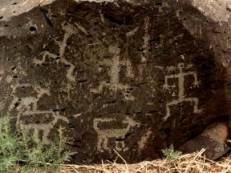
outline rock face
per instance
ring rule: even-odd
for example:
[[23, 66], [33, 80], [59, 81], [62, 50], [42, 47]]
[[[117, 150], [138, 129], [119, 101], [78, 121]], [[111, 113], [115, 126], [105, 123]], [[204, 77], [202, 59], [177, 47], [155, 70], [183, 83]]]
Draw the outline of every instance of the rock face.
[[226, 69], [226, 91], [227, 109], [229, 110], [229, 114], [231, 117], [231, 87], [230, 83], [231, 79], [231, 39], [230, 41], [231, 33], [231, 4], [230, 0], [212, 0], [208, 1], [192, 0], [180, 0], [176, 2], [177, 6], [177, 13], [179, 19], [185, 27], [192, 35], [194, 37], [204, 41], [214, 53], [215, 58], [217, 62], [223, 65]]
[[139, 6], [122, 1], [115, 3], [107, 3], [81, 2], [57, 0], [45, 6], [35, 8], [19, 15], [9, 18], [5, 21], [3, 16], [0, 25], [0, 111], [13, 117], [17, 129], [34, 135], [44, 142], [49, 144], [54, 139], [60, 126], [68, 138], [67, 145], [77, 153], [73, 159], [75, 162], [82, 163], [98, 162], [102, 159], [115, 159], [117, 156], [113, 150], [117, 150], [126, 161], [131, 162], [159, 157], [162, 149], [172, 144], [179, 146], [203, 130], [205, 126], [224, 116], [224, 68], [215, 62], [213, 53], [205, 43], [194, 38], [190, 34], [178, 20], [173, 7], [168, 2], [156, 1]]

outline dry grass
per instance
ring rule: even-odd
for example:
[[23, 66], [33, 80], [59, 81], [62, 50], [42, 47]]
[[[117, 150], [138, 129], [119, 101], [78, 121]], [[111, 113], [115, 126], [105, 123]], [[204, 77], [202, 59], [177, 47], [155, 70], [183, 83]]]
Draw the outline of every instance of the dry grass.
[[203, 149], [202, 151], [197, 153], [191, 154], [181, 155], [178, 159], [174, 160], [166, 160], [168, 159], [150, 161], [146, 161], [136, 164], [122, 164], [111, 163], [91, 166], [75, 165], [61, 165], [61, 173], [231, 173], [231, 155], [226, 157], [221, 160], [216, 162], [209, 160], [205, 159], [202, 155], [204, 151]]

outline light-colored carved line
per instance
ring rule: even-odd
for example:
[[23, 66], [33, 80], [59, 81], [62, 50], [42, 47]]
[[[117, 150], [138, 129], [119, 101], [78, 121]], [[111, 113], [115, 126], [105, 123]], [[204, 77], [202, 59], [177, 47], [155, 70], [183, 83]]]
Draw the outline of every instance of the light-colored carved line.
[[[178, 67], [179, 72], [178, 73], [165, 76], [165, 79], [164, 88], [170, 90], [168, 89], [172, 89], [176, 88], [175, 84], [169, 85], [169, 80], [172, 79], [177, 79], [178, 91], [178, 98], [166, 104], [166, 114], [164, 118], [163, 118], [165, 122], [171, 115], [170, 110], [171, 107], [179, 104], [185, 102], [190, 102], [194, 104], [193, 107], [193, 112], [196, 113], [200, 113], [202, 110], [199, 109], [199, 99], [195, 97], [187, 97], [186, 99], [185, 90], [185, 76], [193, 76], [194, 80], [193, 85], [194, 87], [198, 87], [199, 85], [198, 77], [196, 72], [189, 71], [191, 72], [184, 72], [183, 69], [192, 67], [192, 65], [185, 66], [183, 63], [179, 63], [177, 69]], [[175, 71], [175, 68], [174, 69]]]
[[69, 120], [65, 117], [61, 116], [58, 112], [51, 111], [47, 111], [36, 110], [32, 111], [28, 111], [22, 114], [25, 116], [37, 115], [42, 114], [51, 114], [53, 118], [54, 119], [50, 122], [46, 123], [39, 123], [37, 124], [33, 123], [29, 124], [25, 124], [21, 121], [23, 120], [19, 120], [19, 126], [21, 130], [27, 133], [31, 130], [33, 130], [33, 134], [35, 138], [39, 140], [39, 133], [41, 130], [42, 134], [42, 142], [46, 143], [44, 144], [49, 144], [50, 142], [49, 137], [48, 137], [51, 131], [55, 126], [59, 120], [61, 120], [67, 123], [69, 123]]
[[[127, 126], [126, 128], [116, 129], [101, 129], [97, 126], [100, 124], [112, 122], [117, 121], [119, 121], [114, 118], [104, 118], [106, 119], [100, 118], [95, 118], [93, 121], [93, 127], [97, 133], [98, 137], [97, 146], [97, 150], [101, 152], [105, 151], [105, 150], [110, 152], [112, 149], [108, 147], [109, 141], [109, 140], [115, 138], [113, 139], [119, 138], [124, 139], [126, 134], [128, 133], [131, 128], [136, 126], [140, 127], [140, 123], [138, 123], [132, 119], [128, 117], [126, 117], [126, 119], [122, 121], [123, 124], [127, 124]], [[122, 139], [121, 141], [115, 141], [115, 146], [117, 150], [127, 150], [126, 146], [125, 148], [125, 143]]]
[[97, 88], [93, 89], [91, 89], [91, 92], [96, 93], [100, 93], [102, 92], [104, 88], [108, 88], [108, 89], [113, 91], [116, 92], [119, 90], [122, 90], [123, 92], [124, 97], [127, 100], [132, 100], [136, 99], [132, 96], [128, 96], [128, 94], [124, 93], [128, 88], [129, 90], [129, 85], [120, 83], [120, 74], [121, 66], [125, 66], [126, 68], [126, 77], [133, 78], [134, 76], [131, 61], [130, 63], [129, 59], [124, 60], [120, 60], [120, 51], [121, 51], [117, 44], [109, 47], [109, 52], [113, 55], [112, 59], [105, 59], [99, 63], [101, 64], [99, 65], [104, 65], [110, 67], [108, 74], [110, 78], [110, 83], [108, 83], [104, 81], [100, 81], [99, 85]]
[[67, 71], [66, 77], [69, 81], [74, 82], [76, 81], [74, 74], [73, 74], [75, 69], [75, 65], [68, 61], [65, 57], [66, 56], [64, 56], [67, 45], [67, 42], [70, 37], [74, 34], [75, 34], [75, 29], [72, 25], [68, 24], [62, 24], [62, 27], [65, 32], [64, 37], [62, 41], [63, 42], [59, 42], [59, 47], [60, 47], [59, 51], [60, 61], [61, 62], [66, 65], [70, 67], [69, 68]]

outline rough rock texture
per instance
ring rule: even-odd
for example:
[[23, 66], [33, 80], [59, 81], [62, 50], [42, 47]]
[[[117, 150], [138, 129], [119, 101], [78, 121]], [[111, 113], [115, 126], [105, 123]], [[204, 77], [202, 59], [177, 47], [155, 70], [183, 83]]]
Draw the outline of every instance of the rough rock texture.
[[217, 123], [213, 124], [209, 127], [202, 132], [204, 133], [202, 133], [195, 138], [188, 141], [183, 145], [179, 149], [185, 153], [189, 153], [198, 152], [202, 150], [202, 148], [206, 149], [204, 153], [207, 158], [213, 160], [219, 159], [221, 157], [228, 152], [230, 148], [227, 145], [228, 131], [228, 127], [227, 122], [223, 123]]
[[[1, 0], [0, 3], [0, 18], [2, 18], [2, 20], [9, 20], [12, 16], [16, 16], [29, 11], [33, 8], [39, 6], [43, 6], [51, 3], [55, 1], [56, 0]], [[138, 5], [142, 5], [148, 3], [149, 0], [122, 0], [124, 1], [137, 6]], [[115, 3], [120, 0], [87, 0], [87, 3], [88, 2], [107, 3], [111, 2]], [[86, 0], [72, 0], [76, 2], [81, 2], [86, 1]]]
[[226, 68], [226, 88], [227, 108], [231, 117], [231, 84], [230, 86], [231, 78], [231, 38], [230, 40], [231, 34], [231, 0], [210, 0], [206, 1], [196, 0], [177, 0], [177, 11], [178, 17], [185, 27], [193, 36], [202, 40], [207, 44], [214, 53], [216, 61], [221, 64]]
[[135, 6], [124, 1], [113, 3], [106, 3], [80, 2], [58, 0], [48, 5], [36, 8], [6, 20], [2, 17], [0, 24], [0, 111], [15, 118], [16, 129], [32, 133], [46, 143], [52, 142], [60, 126], [68, 138], [67, 145], [77, 153], [73, 159], [77, 162], [87, 163], [116, 158], [115, 149], [119, 152], [126, 161], [131, 162], [159, 157], [162, 149], [172, 144], [179, 146], [187, 140], [201, 132], [205, 126], [224, 116], [224, 68], [215, 62], [213, 53], [205, 43], [194, 38], [190, 34], [178, 20], [173, 7], [169, 5], [167, 1], [151, 1], [141, 6]]

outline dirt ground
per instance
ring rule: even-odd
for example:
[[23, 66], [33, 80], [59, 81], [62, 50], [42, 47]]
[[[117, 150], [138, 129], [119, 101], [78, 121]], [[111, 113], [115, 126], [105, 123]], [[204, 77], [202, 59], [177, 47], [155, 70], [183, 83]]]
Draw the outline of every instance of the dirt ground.
[[203, 150], [197, 153], [184, 155], [180, 156], [177, 160], [170, 160], [162, 159], [164, 160], [145, 161], [140, 163], [134, 164], [126, 164], [126, 161], [118, 155], [118, 159], [123, 159], [124, 164], [108, 163], [103, 163], [99, 165], [62, 165], [61, 172], [64, 173], [231, 173], [231, 154], [225, 157], [218, 161], [214, 161], [208, 160], [202, 156], [204, 151]]

